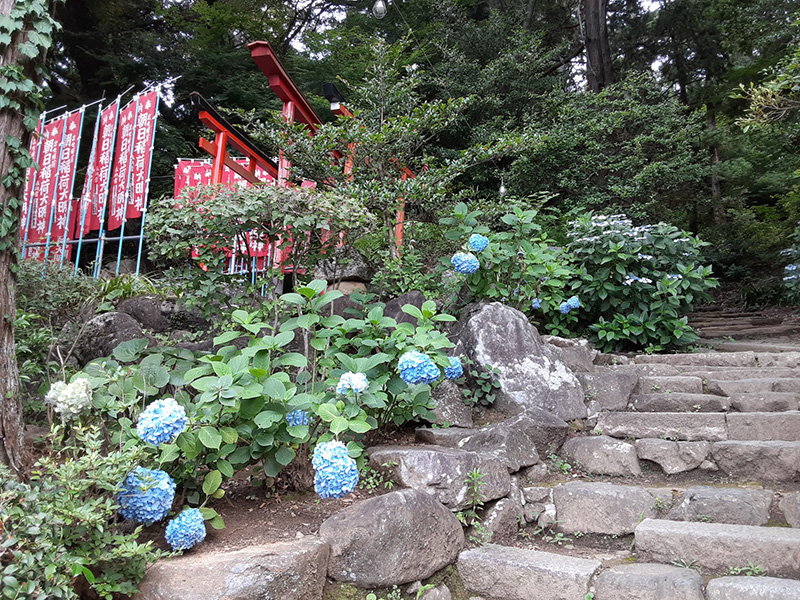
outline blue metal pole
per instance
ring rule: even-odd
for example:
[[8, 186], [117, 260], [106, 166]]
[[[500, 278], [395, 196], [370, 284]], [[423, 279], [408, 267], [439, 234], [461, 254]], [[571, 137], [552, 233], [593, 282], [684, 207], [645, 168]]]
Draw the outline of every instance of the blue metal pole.
[[50, 199], [50, 211], [48, 223], [48, 229], [46, 237], [45, 251], [42, 263], [42, 273], [44, 275], [49, 253], [50, 242], [51, 238], [54, 215], [56, 208], [55, 202], [57, 198], [58, 183], [60, 175], [61, 161], [63, 153], [63, 141], [67, 123], [68, 117], [66, 117], [64, 123], [59, 150], [59, 155], [56, 168], [56, 173], [52, 199]]
[[130, 196], [131, 168], [131, 164], [133, 155], [135, 138], [135, 128], [138, 117], [139, 101], [139, 95], [135, 96], [134, 127], [132, 134], [132, 141], [130, 153], [128, 159], [127, 179], [125, 189], [125, 201], [121, 227], [119, 237], [120, 238], [117, 255], [115, 275], [119, 275], [122, 250], [122, 246], [127, 220], [127, 207]]
[[[93, 277], [98, 279], [101, 269], [104, 250], [105, 230], [105, 218], [108, 201], [108, 195], [109, 179], [112, 173], [112, 169], [109, 169], [109, 173], [105, 182], [103, 182], [104, 198], [103, 206], [100, 219], [100, 228], [98, 232], [98, 241], [96, 249], [95, 263]], [[112, 152], [112, 168], [113, 166], [113, 148], [115, 148], [118, 123], [118, 118], [121, 105], [122, 94], [116, 98], [116, 112], [114, 120], [114, 135], [111, 142]]]
[[72, 205], [72, 193], [73, 191], [77, 168], [77, 159], [80, 149], [81, 134], [83, 127], [85, 115], [85, 110], [86, 106], [85, 105], [80, 108], [81, 116], [78, 131], [78, 142], [75, 148], [75, 155], [73, 159], [72, 177], [71, 178], [69, 190], [69, 201], [67, 209], [66, 221], [65, 223], [60, 257], [59, 268], [63, 267], [65, 254], [67, 237], [69, 236], [69, 227]]
[[[102, 111], [102, 103], [98, 108], [95, 126], [93, 134], [93, 143], [83, 189], [86, 189], [87, 181], [89, 186], [89, 196], [88, 201], [91, 201], [92, 187], [92, 180], [94, 176], [94, 164], [96, 155], [98, 140], [99, 129]], [[85, 201], [82, 193], [81, 198], [81, 216], [79, 224], [79, 240], [76, 252], [74, 271], [73, 275], [77, 275], [81, 255], [87, 209], [89, 202]]]
[[143, 248], [144, 231], [146, 215], [148, 207], [149, 185], [151, 176], [153, 160], [154, 141], [158, 119], [158, 112], [161, 94], [157, 93], [156, 98], [156, 103], [152, 133], [150, 143], [150, 158], [147, 176], [145, 183], [144, 201], [142, 211], [142, 217], [140, 227], [140, 233], [135, 274], [138, 277], [140, 270], [141, 257]]

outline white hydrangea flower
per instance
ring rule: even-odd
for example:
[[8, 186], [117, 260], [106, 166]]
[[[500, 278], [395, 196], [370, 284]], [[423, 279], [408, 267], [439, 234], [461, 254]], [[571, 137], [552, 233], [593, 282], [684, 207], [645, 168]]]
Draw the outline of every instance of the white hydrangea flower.
[[54, 410], [66, 418], [70, 418], [79, 414], [84, 410], [90, 407], [92, 402], [92, 389], [88, 378], [79, 378], [68, 384], [62, 381], [54, 383], [45, 397], [45, 401], [53, 406]]

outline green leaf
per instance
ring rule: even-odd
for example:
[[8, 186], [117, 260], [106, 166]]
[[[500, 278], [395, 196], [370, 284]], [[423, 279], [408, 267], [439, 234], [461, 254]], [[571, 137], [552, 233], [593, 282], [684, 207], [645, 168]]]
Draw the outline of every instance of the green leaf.
[[282, 465], [285, 466], [291, 463], [294, 459], [296, 455], [294, 450], [289, 447], [284, 446], [279, 448], [275, 455], [275, 460]]
[[276, 411], [266, 410], [259, 413], [254, 419], [254, 423], [261, 429], [266, 429], [279, 422], [284, 418], [284, 415]]
[[317, 413], [322, 421], [329, 422], [336, 418], [340, 416], [340, 412], [333, 403], [326, 403], [320, 405], [317, 411]]
[[214, 494], [220, 486], [222, 481], [222, 475], [220, 471], [215, 469], [209, 472], [204, 479], [202, 490], [208, 496]]
[[337, 435], [347, 430], [349, 426], [349, 422], [344, 416], [338, 416], [333, 419], [330, 426], [330, 429], [333, 434]]
[[198, 432], [198, 438], [201, 444], [207, 448], [214, 449], [219, 449], [222, 442], [222, 437], [216, 428], [209, 426], [203, 426]]
[[273, 375], [263, 383], [263, 393], [271, 398], [275, 400], [282, 401], [286, 395], [286, 388], [283, 383]]
[[132, 362], [138, 359], [142, 351], [147, 348], [148, 342], [146, 339], [135, 339], [123, 342], [116, 346], [112, 352], [114, 358], [121, 362]]
[[231, 478], [234, 474], [234, 470], [230, 462], [224, 459], [219, 459], [216, 464], [217, 467], [222, 474], [227, 478]]
[[366, 422], [361, 420], [350, 420], [348, 424], [349, 429], [354, 432], [361, 434], [366, 433], [372, 429], [372, 426]]
[[411, 304], [406, 304], [401, 307], [402, 311], [409, 315], [415, 317], [419, 321], [423, 320], [423, 315], [419, 308]]
[[283, 355], [275, 359], [273, 362], [273, 367], [284, 366], [302, 368], [307, 366], [308, 362], [305, 356], [299, 353], [291, 352]]
[[215, 346], [221, 346], [226, 344], [240, 337], [241, 337], [241, 333], [234, 331], [228, 331], [214, 338], [213, 342]]

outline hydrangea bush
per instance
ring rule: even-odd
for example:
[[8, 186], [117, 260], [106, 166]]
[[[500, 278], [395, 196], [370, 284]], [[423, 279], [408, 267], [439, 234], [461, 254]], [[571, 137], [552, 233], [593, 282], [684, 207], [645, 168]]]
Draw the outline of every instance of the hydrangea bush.
[[117, 502], [120, 507], [119, 512], [122, 517], [126, 519], [149, 525], [166, 517], [172, 505], [175, 494], [176, 484], [168, 474], [161, 470], [148, 469], [140, 466], [129, 473], [121, 484], [121, 488], [117, 495]]
[[203, 516], [200, 510], [196, 508], [189, 508], [183, 510], [177, 517], [169, 521], [165, 530], [165, 538], [174, 551], [183, 551], [191, 548], [204, 540], [206, 536], [206, 529]]
[[321, 498], [340, 498], [354, 490], [358, 482], [358, 469], [355, 461], [349, 454], [348, 448], [341, 441], [333, 440], [317, 444], [313, 452], [312, 465], [315, 471], [314, 484], [315, 490]]
[[800, 299], [800, 223], [799, 221], [794, 231], [789, 237], [792, 242], [791, 246], [781, 252], [781, 256], [786, 264], [783, 269], [782, 282], [786, 289], [788, 290], [790, 299], [796, 302]]
[[69, 419], [78, 415], [87, 409], [92, 405], [92, 387], [87, 377], [78, 377], [68, 384], [62, 381], [54, 382], [50, 389], [45, 396], [45, 402], [53, 407], [53, 409], [65, 419]]
[[586, 215], [569, 223], [568, 244], [560, 249], [543, 233], [534, 210], [512, 205], [510, 212], [499, 219], [498, 230], [491, 232], [479, 223], [482, 213], [460, 204], [454, 208], [454, 216], [439, 221], [450, 228], [445, 235], [450, 239], [473, 239], [476, 234], [489, 241], [481, 252], [481, 268], [466, 278], [471, 298], [504, 302], [528, 314], [539, 327], [558, 335], [587, 335], [604, 351], [642, 349], [657, 351], [694, 342], [698, 338], [689, 326], [686, 315], [698, 301], [709, 299], [708, 291], [718, 283], [711, 276], [711, 268], [702, 264], [700, 250], [705, 244], [694, 236], [668, 224], [636, 225], [625, 215]]
[[140, 414], [137, 426], [137, 433], [143, 441], [157, 446], [165, 442], [171, 442], [183, 431], [186, 426], [188, 419], [184, 408], [176, 402], [174, 398], [163, 398], [153, 402]]

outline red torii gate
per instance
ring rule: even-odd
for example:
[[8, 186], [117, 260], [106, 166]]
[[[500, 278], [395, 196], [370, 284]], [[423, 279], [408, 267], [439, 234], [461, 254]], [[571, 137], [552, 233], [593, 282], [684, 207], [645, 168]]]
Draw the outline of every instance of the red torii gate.
[[[255, 175], [257, 166], [262, 169], [279, 185], [291, 188], [290, 175], [291, 164], [280, 150], [277, 164], [267, 156], [251, 141], [222, 117], [198, 94], [193, 94], [193, 101], [200, 106], [199, 119], [216, 134], [213, 142], [200, 137], [199, 147], [213, 157], [211, 184], [223, 183], [223, 168], [227, 167], [252, 184], [262, 183]], [[280, 62], [270, 44], [264, 41], [257, 41], [247, 45], [255, 62], [267, 78], [271, 88], [283, 102], [282, 115], [288, 122], [297, 122], [306, 126], [312, 136], [321, 124], [321, 120]], [[404, 225], [404, 202], [400, 202], [395, 229], [395, 236], [398, 249], [402, 245]], [[352, 117], [352, 113], [339, 102], [332, 102], [331, 107], [334, 114]], [[249, 164], [246, 168], [229, 155], [228, 145], [244, 157]], [[415, 176], [410, 170], [402, 168], [403, 178]], [[342, 158], [337, 151], [336, 158]]]

